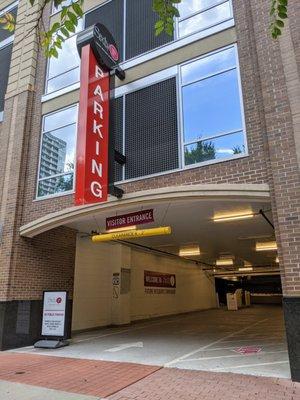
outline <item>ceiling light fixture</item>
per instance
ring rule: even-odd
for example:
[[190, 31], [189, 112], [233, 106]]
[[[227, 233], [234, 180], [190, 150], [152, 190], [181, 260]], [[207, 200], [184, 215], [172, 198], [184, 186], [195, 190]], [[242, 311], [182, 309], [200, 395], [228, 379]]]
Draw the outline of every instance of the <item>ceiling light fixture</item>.
[[194, 246], [180, 248], [179, 252], [179, 256], [183, 257], [192, 256], [200, 255], [200, 250], [199, 246], [196, 245]]
[[256, 242], [256, 251], [272, 251], [277, 250], [277, 245], [276, 241], [270, 241], [268, 242]]
[[222, 222], [233, 221], [238, 220], [249, 219], [254, 217], [254, 213], [240, 213], [238, 214], [220, 214], [213, 217], [213, 221], [216, 222]]
[[221, 258], [217, 260], [216, 261], [216, 266], [232, 266], [233, 264], [233, 259], [231, 258]]
[[242, 267], [238, 269], [238, 271], [243, 272], [253, 271], [253, 267]]
[[134, 226], [123, 227], [110, 229], [104, 232], [108, 233], [119, 232], [132, 230], [136, 230], [137, 228], [138, 227], [134, 225]]

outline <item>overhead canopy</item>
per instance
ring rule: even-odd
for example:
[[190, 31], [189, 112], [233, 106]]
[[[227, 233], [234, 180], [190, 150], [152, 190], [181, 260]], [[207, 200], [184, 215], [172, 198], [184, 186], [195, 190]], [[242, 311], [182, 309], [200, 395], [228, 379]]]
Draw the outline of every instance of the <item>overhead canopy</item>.
[[[154, 222], [140, 226], [148, 228], [160, 226], [172, 226], [172, 235], [134, 239], [134, 242], [142, 245], [177, 254], [182, 247], [196, 246], [200, 247], [200, 254], [191, 258], [213, 265], [219, 257], [233, 257], [237, 265], [241, 265], [245, 262], [260, 266], [275, 265], [276, 251], [265, 251], [257, 252], [254, 247], [257, 241], [274, 240], [274, 230], [258, 212], [262, 208], [272, 221], [268, 186], [263, 184], [253, 185], [221, 184], [216, 185], [197, 185], [163, 188], [152, 191], [141, 191], [125, 195], [122, 200], [110, 199], [107, 203], [69, 208], [45, 216], [21, 227], [21, 236], [32, 237], [59, 226], [66, 226], [90, 235], [91, 231], [104, 232], [106, 228], [106, 218], [121, 214], [125, 214], [152, 207], [154, 211]], [[256, 214], [251, 218], [222, 222], [214, 222], [213, 218], [224, 213], [239, 214]]]

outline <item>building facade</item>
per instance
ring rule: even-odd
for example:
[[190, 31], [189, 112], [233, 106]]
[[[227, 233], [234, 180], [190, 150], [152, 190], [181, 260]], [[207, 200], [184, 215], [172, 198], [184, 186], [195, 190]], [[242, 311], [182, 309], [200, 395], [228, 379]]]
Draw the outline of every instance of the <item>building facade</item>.
[[[74, 34], [65, 43], [57, 59], [45, 60], [34, 29], [35, 17], [26, 0], [1, 2], [0, 14], [11, 10], [18, 18], [14, 34], [0, 31], [0, 237], [0, 341], [2, 349], [32, 344], [40, 335], [43, 290], [69, 290], [69, 330], [83, 330], [105, 325], [127, 323], [134, 320], [216, 306], [212, 280], [198, 265], [210, 266], [212, 274], [217, 259], [233, 257], [237, 266], [248, 264], [280, 271], [283, 293], [283, 303], [292, 375], [293, 379], [300, 381], [300, 356], [299, 335], [300, 313], [300, 90], [299, 70], [300, 66], [299, 1], [289, 1], [289, 21], [280, 40], [272, 40], [269, 31], [269, 2], [262, 0], [183, 0], [173, 36], [155, 36], [153, 27], [156, 19], [151, 0], [84, 0], [85, 14]], [[103, 23], [114, 36], [121, 55], [121, 66], [126, 75], [124, 82], [116, 78], [111, 104], [113, 120], [109, 133], [115, 136], [116, 149], [126, 156], [125, 166], [115, 166], [115, 182], [125, 193], [122, 199], [110, 197], [108, 202], [74, 207], [74, 194], [76, 171], [76, 145], [80, 80], [80, 60], [76, 46], [77, 33], [98, 22]], [[182, 246], [199, 244], [203, 257], [190, 267], [190, 272], [181, 272], [180, 278], [194, 295], [187, 301], [185, 291], [178, 286], [177, 305], [169, 299], [151, 301], [139, 286], [143, 266], [171, 274], [183, 261], [145, 252], [122, 243], [101, 245], [96, 251], [87, 236], [93, 231], [103, 232], [105, 217], [148, 208], [155, 209], [157, 224], [174, 226], [174, 237], [171, 241], [141, 242], [141, 245], [173, 253]], [[238, 225], [229, 230], [214, 231], [208, 223], [220, 212], [240, 212], [246, 209], [255, 219], [252, 225]], [[113, 297], [110, 284], [112, 273], [120, 273], [126, 283], [127, 269], [131, 269], [131, 292], [121, 287], [120, 297]], [[259, 253], [252, 248], [260, 238], [265, 243], [276, 240], [279, 265], [276, 252]], [[43, 15], [45, 26], [57, 20], [59, 10], [49, 7]], [[274, 225], [274, 230], [258, 214], [262, 208]], [[100, 293], [96, 294], [93, 282], [98, 282]], [[199, 291], [203, 294], [201, 299], [194, 298]]]

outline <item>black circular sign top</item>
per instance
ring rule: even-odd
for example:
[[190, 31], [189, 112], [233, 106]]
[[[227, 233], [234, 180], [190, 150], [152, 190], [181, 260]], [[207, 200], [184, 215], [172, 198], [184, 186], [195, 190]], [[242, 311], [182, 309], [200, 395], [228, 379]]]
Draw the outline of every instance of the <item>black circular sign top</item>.
[[119, 51], [115, 41], [112, 35], [104, 25], [98, 23], [94, 25], [93, 32], [93, 42], [92, 46], [96, 56], [98, 56], [98, 62], [102, 65], [110, 70], [114, 69], [119, 63], [120, 57]]

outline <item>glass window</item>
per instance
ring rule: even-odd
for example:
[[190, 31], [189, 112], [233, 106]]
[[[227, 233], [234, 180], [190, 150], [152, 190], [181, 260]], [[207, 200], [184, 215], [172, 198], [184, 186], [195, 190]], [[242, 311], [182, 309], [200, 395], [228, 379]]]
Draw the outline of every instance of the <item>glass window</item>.
[[199, 60], [191, 62], [182, 66], [181, 71], [182, 82], [184, 85], [201, 79], [232, 68], [235, 68], [236, 64], [236, 59], [235, 50], [232, 46], [231, 48], [229, 48], [199, 59]]
[[187, 86], [183, 87], [183, 104], [184, 126], [184, 138], [186, 142], [196, 140], [207, 137], [213, 136], [222, 132], [235, 131], [241, 129], [242, 123], [240, 105], [238, 80], [235, 68], [234, 69], [191, 84]]
[[[47, 77], [46, 84], [46, 93], [51, 93], [69, 86], [79, 81], [80, 77], [80, 58], [77, 49], [76, 44], [76, 40], [77, 36], [75, 34], [65, 41], [62, 45], [62, 49], [58, 49], [58, 58], [53, 57], [49, 60], [48, 65]], [[81, 30], [83, 25], [82, 20], [78, 20], [78, 25], [76, 29], [76, 34]]]
[[74, 1], [72, 0], [65, 0], [57, 7], [55, 7], [53, 3], [53, 13], [59, 12], [62, 8], [63, 6], [67, 6], [71, 4]]
[[227, 135], [202, 141], [185, 146], [184, 151], [185, 165], [189, 165], [197, 163], [201, 163], [207, 161], [219, 159], [221, 160], [224, 159], [232, 158], [232, 156], [245, 153], [244, 135], [243, 132], [239, 132]]
[[[232, 18], [231, 11], [231, 6], [229, 0], [221, 3], [219, 2], [208, 9], [198, 9], [199, 12], [197, 14], [193, 13], [191, 17], [186, 17], [186, 7], [183, 11], [185, 16], [180, 16], [180, 21], [178, 25], [178, 31], [179, 37], [186, 36], [199, 31], [204, 30], [208, 28], [216, 25], [231, 18]], [[217, 3], [210, 1], [206, 1], [202, 3], [212, 4]], [[193, 4], [193, 1], [188, 0], [189, 5]], [[203, 2], [197, 1], [198, 5]], [[195, 8], [197, 6], [194, 4]]]
[[183, 122], [184, 160], [186, 165], [217, 159], [226, 159], [238, 154], [245, 154], [245, 149], [242, 110], [240, 95], [239, 80], [236, 62], [235, 48], [231, 47], [181, 67], [182, 79], [182, 100]]
[[[11, 32], [5, 29], [0, 28], [0, 47], [1, 45], [1, 41], [2, 43], [5, 41], [7, 42], [11, 37], [13, 41], [13, 38], [14, 32]], [[5, 13], [9, 13], [13, 15], [16, 20], [17, 12], [17, 6], [14, 7], [5, 9]], [[1, 17], [3, 13], [0, 9], [0, 17]]]
[[43, 128], [41, 145], [40, 162], [38, 180], [38, 184], [37, 197], [47, 196], [59, 193], [71, 191], [73, 187], [76, 142], [77, 120], [77, 105], [45, 116], [43, 120]]
[[219, 0], [182, 0], [179, 4], [178, 6], [180, 14], [180, 17], [183, 18], [190, 16], [200, 11], [211, 7], [215, 5], [221, 1]]
[[[0, 27], [0, 123], [3, 119], [4, 101], [8, 82], [10, 66], [14, 36], [14, 32], [11, 32]], [[0, 11], [0, 17], [6, 13], [11, 13], [16, 19], [17, 15], [17, 6], [13, 5]]]
[[12, 51], [12, 42], [11, 44], [4, 47], [5, 48], [0, 48], [0, 114], [4, 109], [4, 102], [7, 86], [9, 74], [10, 63]]

